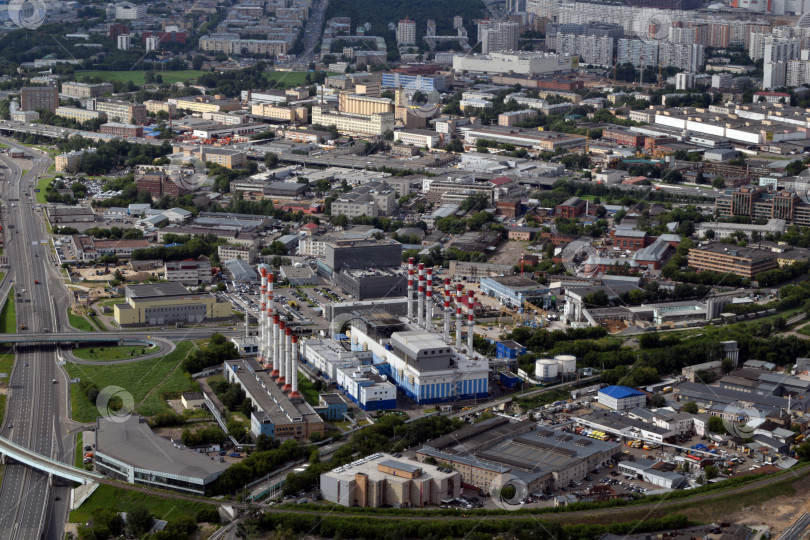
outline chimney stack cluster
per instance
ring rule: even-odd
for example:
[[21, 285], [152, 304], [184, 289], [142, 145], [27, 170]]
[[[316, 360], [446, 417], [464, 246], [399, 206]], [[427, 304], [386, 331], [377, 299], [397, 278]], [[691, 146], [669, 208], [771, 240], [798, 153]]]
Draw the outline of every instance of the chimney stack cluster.
[[265, 267], [261, 267], [261, 303], [262, 313], [267, 316], [260, 317], [259, 362], [264, 366], [271, 369], [271, 376], [281, 388], [283, 392], [288, 393], [291, 398], [301, 398], [298, 388], [298, 339], [280, 318], [273, 306], [273, 291], [274, 275]]

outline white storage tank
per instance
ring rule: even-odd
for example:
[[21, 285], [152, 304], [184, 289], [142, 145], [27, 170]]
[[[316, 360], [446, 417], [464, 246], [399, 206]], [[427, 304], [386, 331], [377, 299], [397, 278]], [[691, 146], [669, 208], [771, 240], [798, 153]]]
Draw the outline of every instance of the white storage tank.
[[558, 376], [558, 363], [552, 359], [538, 359], [536, 362], [535, 377], [542, 382], [556, 380]]
[[562, 374], [568, 374], [576, 372], [576, 357], [571, 355], [558, 355], [553, 359], [559, 364], [559, 372]]

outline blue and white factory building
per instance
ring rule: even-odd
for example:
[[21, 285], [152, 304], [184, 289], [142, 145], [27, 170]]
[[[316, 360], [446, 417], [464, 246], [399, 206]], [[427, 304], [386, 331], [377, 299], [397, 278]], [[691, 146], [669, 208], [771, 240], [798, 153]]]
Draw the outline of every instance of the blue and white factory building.
[[376, 340], [360, 328], [353, 326], [351, 330], [351, 343], [354, 350], [371, 352], [374, 366], [410, 398], [419, 404], [440, 403], [488, 397], [489, 389], [489, 363], [486, 358], [472, 357], [458, 352], [438, 335], [420, 329], [394, 332], [389, 339]]

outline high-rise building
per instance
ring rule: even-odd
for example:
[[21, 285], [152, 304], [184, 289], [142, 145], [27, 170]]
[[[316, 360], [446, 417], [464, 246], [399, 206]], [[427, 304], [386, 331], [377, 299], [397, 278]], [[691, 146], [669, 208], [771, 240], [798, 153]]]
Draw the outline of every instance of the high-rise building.
[[145, 37], [145, 48], [146, 52], [150, 52], [159, 50], [160, 39], [156, 36]]
[[788, 60], [787, 65], [785, 85], [789, 87], [795, 87], [810, 83], [810, 61], [806, 60]]
[[20, 108], [24, 111], [47, 110], [53, 112], [59, 107], [59, 100], [58, 89], [53, 86], [38, 86], [36, 87], [22, 87], [21, 92], [21, 99]]
[[406, 16], [405, 20], [400, 20], [397, 25], [396, 36], [397, 44], [402, 45], [412, 45], [416, 44], [416, 23], [412, 21]]
[[129, 50], [131, 47], [131, 35], [128, 34], [118, 35], [117, 42], [117, 48], [120, 50]]
[[780, 87], [785, 86], [786, 82], [787, 68], [787, 62], [783, 61], [776, 62], [763, 63], [763, 78], [762, 89], [767, 90]]
[[519, 24], [514, 22], [496, 22], [488, 20], [483, 20], [478, 23], [478, 40], [481, 44], [482, 54], [489, 54], [490, 52], [513, 51], [518, 50]]
[[617, 49], [617, 64], [624, 64], [628, 63], [637, 66], [657, 66], [659, 55], [658, 44], [654, 42], [635, 39], [619, 39]]
[[575, 35], [558, 33], [555, 42], [555, 49], [558, 54], [578, 55], [582, 64], [593, 64], [605, 66], [611, 66], [613, 63], [613, 45], [614, 41], [612, 37], [601, 37], [585, 35]]
[[688, 90], [694, 88], [695, 80], [695, 74], [690, 72], [682, 72], [676, 74], [676, 90]]
[[454, 30], [458, 30], [459, 28], [463, 28], [463, 17], [461, 16], [455, 15], [453, 21], [453, 28]]
[[682, 45], [663, 42], [658, 45], [659, 50], [658, 57], [658, 61], [662, 67], [675, 67], [682, 70], [692, 72], [697, 72], [703, 67], [705, 46], [696, 44], [692, 45]]

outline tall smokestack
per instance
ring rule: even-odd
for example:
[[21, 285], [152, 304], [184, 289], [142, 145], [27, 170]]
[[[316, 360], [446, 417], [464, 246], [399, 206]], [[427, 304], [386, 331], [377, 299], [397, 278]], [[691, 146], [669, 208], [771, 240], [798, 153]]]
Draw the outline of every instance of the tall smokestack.
[[474, 294], [471, 289], [468, 293], [468, 355], [473, 356], [473, 339], [474, 331], [473, 333], [474, 323], [474, 305], [475, 301]]
[[459, 351], [461, 349], [462, 323], [462, 285], [457, 283], [456, 298], [456, 347]]
[[418, 269], [418, 292], [417, 315], [417, 326], [422, 327], [424, 323], [424, 277], [424, 264], [419, 262]]
[[[260, 306], [261, 310], [257, 322], [259, 327], [258, 348], [258, 360], [260, 364], [265, 365], [267, 361], [267, 352], [265, 347], [267, 336], [266, 322], [265, 312], [267, 307], [266, 303], [267, 283], [267, 267], [261, 267]], [[248, 318], [246, 313], [246, 324]]]
[[274, 277], [272, 272], [267, 272], [267, 293], [266, 297], [267, 311], [267, 315], [265, 318], [265, 336], [264, 345], [266, 362], [265, 360], [265, 365], [270, 364], [272, 353], [270, 352], [272, 347], [272, 333], [270, 328], [274, 311], [273, 301], [274, 301], [273, 289]]
[[298, 369], [297, 369], [299, 353], [298, 337], [294, 335], [292, 337], [292, 355], [291, 362], [292, 366], [291, 379], [292, 377], [290, 398], [300, 398], [301, 396], [298, 390]]
[[443, 327], [444, 341], [450, 345], [450, 315], [451, 311], [450, 304], [450, 279], [446, 277], [444, 288], [444, 329]]
[[427, 268], [426, 300], [425, 330], [430, 331], [432, 330], [433, 300], [432, 297], [432, 282], [433, 284], [432, 268]]
[[288, 327], [285, 331], [284, 348], [285, 346], [285, 372], [286, 370], [285, 379], [285, 383], [283, 387], [283, 392], [287, 393], [292, 391], [292, 387], [291, 383], [295, 366], [292, 365], [291, 329]]
[[410, 323], [413, 319], [413, 292], [414, 284], [413, 280], [414, 274], [414, 258], [410, 257], [408, 260], [408, 270], [407, 293], [407, 318]]
[[277, 382], [280, 387], [284, 385], [286, 378], [286, 364], [284, 356], [284, 338], [286, 326], [284, 321], [280, 320], [278, 328], [278, 338], [276, 341], [275, 347], [277, 351], [277, 355], [278, 361], [276, 365], [279, 371], [279, 375]]
[[278, 314], [273, 314], [272, 324], [269, 333], [272, 337], [272, 341], [269, 345], [268, 354], [272, 359], [272, 366], [271, 377], [276, 379], [279, 375], [279, 367], [277, 349], [279, 326], [280, 319]]

